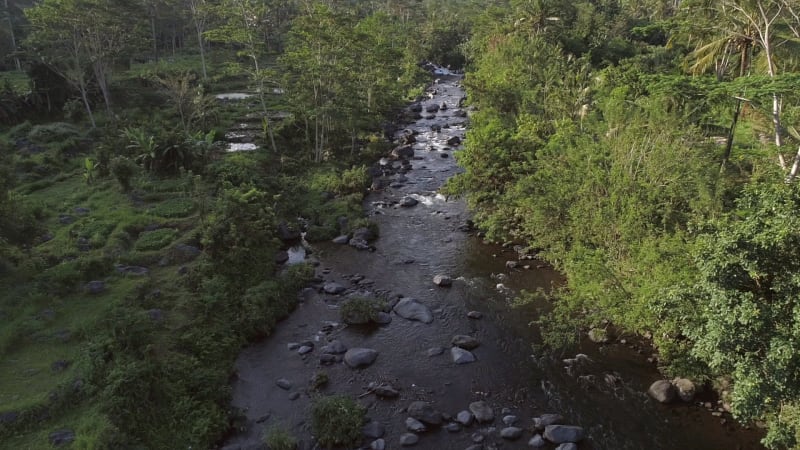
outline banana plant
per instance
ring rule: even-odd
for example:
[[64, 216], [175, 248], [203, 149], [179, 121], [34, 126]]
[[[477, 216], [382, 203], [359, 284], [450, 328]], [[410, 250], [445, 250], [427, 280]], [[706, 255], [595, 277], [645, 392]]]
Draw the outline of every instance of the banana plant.
[[92, 159], [87, 157], [84, 161], [84, 169], [83, 176], [87, 184], [90, 185], [94, 182], [97, 169], [100, 165], [100, 163], [95, 163]]

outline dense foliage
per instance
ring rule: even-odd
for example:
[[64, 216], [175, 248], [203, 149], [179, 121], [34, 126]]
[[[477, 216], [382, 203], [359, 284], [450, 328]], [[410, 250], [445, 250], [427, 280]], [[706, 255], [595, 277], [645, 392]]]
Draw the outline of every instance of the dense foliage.
[[491, 239], [519, 241], [536, 249], [566, 275], [567, 283], [555, 302], [545, 341], [559, 346], [575, 338], [574, 328], [612, 324], [623, 331], [652, 336], [665, 372], [732, 384], [724, 399], [739, 420], [766, 419], [771, 427], [765, 442], [775, 448], [797, 446], [799, 393], [797, 279], [796, 172], [788, 156], [798, 143], [797, 127], [798, 97], [792, 88], [798, 72], [793, 54], [797, 40], [797, 1], [758, 0], [617, 2], [612, 1], [513, 1], [486, 11], [466, 48], [469, 63], [466, 84], [474, 112], [465, 150], [457, 158], [467, 171], [450, 182], [448, 191], [465, 195], [479, 224]]

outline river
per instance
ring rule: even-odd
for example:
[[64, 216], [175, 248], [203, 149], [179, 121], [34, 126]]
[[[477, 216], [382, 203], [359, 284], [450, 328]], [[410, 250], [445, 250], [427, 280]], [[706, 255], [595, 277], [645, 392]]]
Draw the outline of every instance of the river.
[[[227, 441], [226, 450], [262, 448], [259, 440], [264, 429], [279, 425], [301, 440], [301, 448], [313, 448], [309, 411], [315, 394], [307, 386], [315, 371], [325, 371], [331, 380], [323, 394], [341, 393], [357, 397], [368, 409], [368, 417], [384, 425], [386, 449], [399, 448], [399, 436], [406, 432], [404, 408], [414, 400], [428, 401], [438, 410], [453, 416], [477, 399], [491, 404], [498, 417], [492, 427], [474, 425], [456, 433], [440, 428], [423, 433], [415, 449], [465, 449], [481, 439], [483, 448], [528, 448], [533, 418], [545, 413], [563, 414], [567, 423], [584, 427], [588, 435], [580, 449], [758, 449], [761, 432], [736, 426], [729, 414], [713, 415], [701, 402], [716, 400], [709, 396], [690, 404], [661, 405], [645, 394], [649, 384], [662, 377], [647, 359], [648, 348], [615, 341], [604, 346], [584, 341], [577, 350], [593, 360], [582, 371], [583, 379], [566, 371], [562, 359], [576, 355], [543, 356], [531, 346], [539, 341], [538, 330], [531, 324], [548, 305], [544, 302], [515, 308], [511, 303], [520, 290], [550, 289], [561, 281], [560, 275], [537, 261], [520, 261], [521, 268], [508, 269], [505, 262], [518, 259], [515, 250], [485, 243], [472, 232], [461, 231], [469, 216], [463, 201], [443, 198], [436, 190], [458, 170], [447, 140], [454, 136], [464, 137], [466, 121], [456, 110], [463, 93], [458, 75], [442, 75], [434, 86], [437, 94], [421, 103], [423, 107], [446, 104], [448, 109], [428, 114], [405, 128], [417, 132], [414, 157], [407, 173], [386, 178], [391, 187], [371, 193], [365, 201], [366, 212], [379, 224], [380, 234], [371, 252], [331, 243], [315, 245], [312, 256], [321, 262], [317, 270], [320, 277], [372, 295], [413, 297], [433, 310], [434, 322], [427, 324], [394, 316], [391, 324], [374, 328], [348, 327], [339, 323], [338, 305], [342, 297], [309, 291], [296, 311], [278, 326], [274, 335], [243, 350], [236, 363], [237, 378], [233, 382], [233, 405], [246, 415], [241, 432]], [[343, 363], [321, 366], [317, 348], [334, 337], [349, 347], [368, 347], [380, 352], [375, 363], [364, 369], [352, 370]], [[478, 360], [466, 365], [454, 365], [449, 352], [429, 357], [431, 347], [449, 348], [452, 337], [458, 333], [476, 337], [481, 345], [472, 351]], [[507, 441], [498, 437], [502, 409], [518, 417], [517, 426], [526, 430], [521, 440]], [[367, 393], [370, 382], [388, 382], [400, 390], [400, 398], [385, 401]], [[303, 356], [288, 348], [290, 342], [315, 341], [315, 350]], [[439, 273], [453, 277], [452, 287], [437, 287], [431, 280]], [[420, 202], [414, 207], [400, 207], [397, 202], [409, 195]], [[279, 378], [291, 382], [288, 390], [275, 385]], [[483, 313], [480, 319], [467, 318], [469, 310]], [[608, 385], [605, 374], [613, 374], [619, 381]]]

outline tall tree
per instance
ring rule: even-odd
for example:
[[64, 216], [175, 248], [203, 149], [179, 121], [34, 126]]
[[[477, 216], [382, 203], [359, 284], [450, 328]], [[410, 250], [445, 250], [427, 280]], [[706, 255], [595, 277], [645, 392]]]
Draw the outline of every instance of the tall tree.
[[208, 16], [208, 5], [206, 0], [186, 0], [190, 12], [198, 43], [201, 59], [203, 81], [208, 79], [208, 75], [205, 50], [205, 34]]
[[4, 0], [4, 13], [8, 24], [8, 28], [11, 45], [12, 52], [14, 53], [13, 59], [17, 70], [21, 70], [21, 66], [19, 58], [16, 54], [17, 50], [17, 44], [14, 29], [14, 24], [12, 20], [12, 16], [11, 11], [8, 0]]

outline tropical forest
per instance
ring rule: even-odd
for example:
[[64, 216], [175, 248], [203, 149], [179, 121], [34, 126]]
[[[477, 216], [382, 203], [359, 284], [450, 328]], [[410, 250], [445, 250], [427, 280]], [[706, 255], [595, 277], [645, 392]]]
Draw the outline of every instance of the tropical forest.
[[800, 449], [800, 0], [2, 0], [0, 7], [0, 449], [208, 449], [241, 450], [383, 449], [479, 450], [514, 449]]

